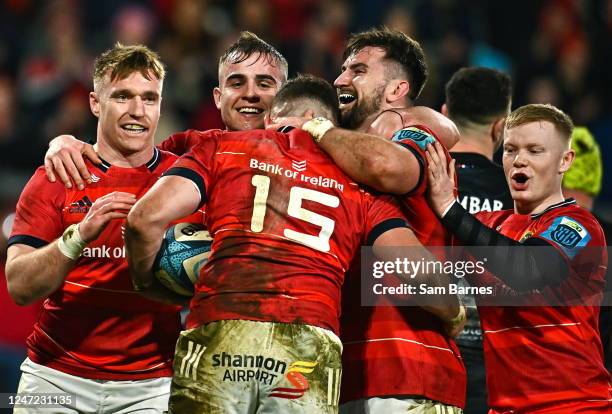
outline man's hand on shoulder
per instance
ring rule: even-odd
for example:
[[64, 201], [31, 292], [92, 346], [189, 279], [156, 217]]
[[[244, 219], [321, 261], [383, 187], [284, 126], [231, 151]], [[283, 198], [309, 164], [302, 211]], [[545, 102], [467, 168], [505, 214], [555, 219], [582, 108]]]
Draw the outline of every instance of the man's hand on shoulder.
[[78, 189], [83, 189], [86, 183], [91, 183], [91, 177], [83, 159], [86, 157], [96, 164], [100, 164], [101, 160], [94, 150], [92, 145], [83, 142], [70, 135], [60, 135], [52, 140], [49, 144], [49, 148], [46, 153], [44, 161], [45, 169], [49, 181], [55, 183], [57, 176], [67, 188], [72, 188], [72, 180]]

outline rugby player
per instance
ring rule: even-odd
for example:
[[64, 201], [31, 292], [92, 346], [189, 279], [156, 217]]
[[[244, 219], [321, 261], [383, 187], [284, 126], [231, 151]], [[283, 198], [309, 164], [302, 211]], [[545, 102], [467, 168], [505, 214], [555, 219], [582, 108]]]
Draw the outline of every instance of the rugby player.
[[[588, 210], [578, 206], [575, 199], [564, 199], [561, 185], [564, 174], [570, 167], [575, 155], [569, 143], [573, 127], [571, 119], [560, 110], [550, 105], [533, 104], [518, 108], [506, 118], [503, 146], [503, 167], [514, 203], [514, 210], [478, 213], [475, 219], [456, 200], [454, 194], [454, 169], [447, 166], [442, 149], [438, 144], [428, 149], [430, 191], [432, 205], [446, 227], [463, 241], [471, 253], [479, 255], [478, 250], [468, 246], [484, 246], [496, 248], [487, 257], [486, 267], [508, 288], [513, 289], [512, 301], [518, 306], [484, 306], [479, 309], [484, 336], [484, 350], [490, 413], [526, 412], [535, 414], [562, 413], [609, 413], [612, 400], [609, 374], [603, 364], [602, 347], [598, 329], [599, 304], [601, 300], [607, 263], [606, 243], [601, 226]], [[582, 302], [568, 307], [577, 298]], [[491, 298], [486, 305], [495, 305]], [[481, 283], [476, 277], [472, 283]]]
[[[23, 364], [18, 393], [68, 393], [70, 397], [58, 400], [64, 406], [52, 409], [57, 413], [88, 412], [138, 412], [161, 413], [167, 410], [174, 345], [180, 330], [179, 306], [164, 305], [141, 297], [133, 289], [127, 266], [120, 226], [138, 197], [144, 193], [176, 159], [175, 155], [154, 148], [153, 139], [159, 119], [164, 69], [157, 55], [143, 46], [123, 46], [118, 44], [97, 58], [94, 69], [94, 91], [90, 93], [90, 109], [98, 119], [96, 152], [102, 160], [98, 166], [86, 160], [85, 167], [91, 171], [91, 185], [86, 189], [66, 188], [60, 183], [48, 183], [43, 166], [39, 168], [24, 189], [19, 200], [7, 255], [6, 273], [9, 293], [18, 304], [25, 305], [41, 298], [46, 298], [42, 312], [27, 342], [28, 356]], [[15, 408], [15, 413], [49, 412], [43, 408]], [[179, 298], [170, 296], [168, 300], [180, 302]]]

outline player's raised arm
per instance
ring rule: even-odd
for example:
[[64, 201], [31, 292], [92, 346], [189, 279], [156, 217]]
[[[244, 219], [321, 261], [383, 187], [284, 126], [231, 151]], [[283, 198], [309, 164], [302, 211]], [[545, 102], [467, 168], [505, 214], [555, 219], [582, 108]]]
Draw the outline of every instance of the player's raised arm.
[[441, 146], [437, 142], [434, 146], [428, 145], [427, 155], [430, 203], [446, 228], [450, 230], [466, 244], [468, 251], [478, 258], [483, 259], [483, 250], [476, 247], [497, 247], [486, 251], [486, 268], [510, 287], [519, 292], [525, 292], [549, 286], [557, 286], [569, 275], [568, 261], [552, 244], [543, 238], [533, 237], [522, 243], [505, 236], [481, 223], [478, 219], [468, 213], [454, 197], [452, 191], [454, 184], [454, 165], [448, 166]]
[[[84, 162], [85, 157], [98, 165], [102, 162], [92, 145], [82, 141], [71, 135], [60, 135], [51, 140], [44, 159], [45, 171], [50, 182], [55, 182], [57, 178], [68, 188], [72, 188], [73, 183], [77, 188], [82, 189], [91, 182], [91, 176]], [[205, 132], [193, 130], [188, 130], [182, 132], [174, 133], [157, 146], [160, 149], [179, 155], [183, 155], [216, 130]]]
[[398, 108], [388, 109], [380, 113], [368, 128], [367, 133], [389, 139], [393, 138], [394, 134], [402, 129], [407, 127], [421, 125], [427, 127], [449, 151], [460, 139], [460, 133], [455, 123], [443, 114], [428, 107], [422, 106], [413, 106], [415, 107]]
[[[155, 287], [156, 283], [152, 270], [155, 257], [160, 247], [164, 232], [171, 222], [193, 213], [202, 204], [205, 194], [194, 185], [193, 181], [180, 176], [172, 175], [163, 177], [138, 201], [128, 216], [126, 224], [125, 239], [128, 261], [132, 275], [132, 280], [136, 290], [145, 291]], [[153, 295], [157, 300], [161, 298]]]

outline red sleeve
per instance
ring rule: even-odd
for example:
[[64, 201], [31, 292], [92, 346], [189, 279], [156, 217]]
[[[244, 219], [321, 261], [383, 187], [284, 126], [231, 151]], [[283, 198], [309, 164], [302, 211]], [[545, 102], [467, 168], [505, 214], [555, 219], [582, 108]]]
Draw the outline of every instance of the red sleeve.
[[198, 208], [202, 206], [206, 201], [207, 189], [210, 190], [212, 172], [214, 160], [218, 145], [218, 137], [222, 131], [218, 130], [215, 134], [206, 134], [206, 138], [199, 140], [198, 144], [193, 147], [176, 161], [171, 168], [164, 173], [164, 176], [176, 175], [191, 180], [200, 191], [201, 202]]
[[180, 156], [188, 152], [192, 148], [196, 146], [202, 139], [221, 131], [221, 130], [198, 131], [196, 130], [188, 130], [173, 134], [160, 143], [157, 147], [162, 150], [167, 151]]
[[596, 219], [587, 211], [582, 209], [569, 209], [555, 214], [547, 214], [545, 218], [538, 226], [533, 237], [543, 239], [557, 249], [567, 262], [570, 269], [570, 275], [565, 282], [553, 290], [556, 296], [575, 301], [579, 299], [581, 304], [599, 306], [602, 299], [602, 294], [605, 290], [605, 278], [608, 260], [603, 231]]
[[8, 244], [25, 244], [37, 248], [42, 247], [60, 236], [64, 230], [64, 225], [62, 213], [66, 196], [66, 191], [61, 182], [51, 183], [47, 180], [44, 167], [39, 167], [24, 188], [17, 204], [14, 224]]
[[394, 197], [387, 195], [375, 196], [368, 194], [366, 195], [371, 198], [369, 207], [366, 213], [365, 244], [371, 246], [379, 236], [389, 230], [400, 227], [408, 227], [408, 226], [397, 202]]
[[[427, 127], [419, 125], [406, 127], [396, 132], [393, 136], [392, 140], [403, 146], [412, 152], [416, 158], [419, 164], [418, 179], [417, 186], [406, 195], [414, 195], [423, 194], [427, 188], [426, 177], [426, 159], [425, 154], [427, 144], [432, 144], [437, 141], [440, 142], [433, 132]], [[450, 161], [450, 155], [445, 148], [447, 160]]]
[[532, 236], [538, 238], [543, 239], [553, 246], [559, 251], [570, 261], [574, 259], [583, 249], [589, 246], [605, 246], [605, 237], [600, 225], [592, 215], [585, 211], [576, 210], [569, 212], [561, 212], [557, 215], [553, 214], [548, 214], [544, 216], [544, 220], [538, 224], [537, 232]]

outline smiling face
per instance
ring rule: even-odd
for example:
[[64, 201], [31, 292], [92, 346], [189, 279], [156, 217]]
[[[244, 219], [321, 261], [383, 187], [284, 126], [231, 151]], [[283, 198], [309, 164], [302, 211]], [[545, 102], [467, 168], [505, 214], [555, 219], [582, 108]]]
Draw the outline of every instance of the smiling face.
[[548, 121], [536, 121], [516, 126], [510, 129], [506, 130], [503, 145], [503, 166], [506, 177], [517, 212], [524, 214], [539, 212], [552, 204], [562, 201], [561, 184], [563, 174], [570, 166], [573, 159], [573, 151], [569, 150], [566, 142], [552, 123]]
[[153, 140], [160, 116], [161, 96], [163, 82], [149, 72], [149, 80], [138, 71], [134, 71], [125, 78], [112, 81], [108, 75], [104, 76], [104, 81], [97, 85], [96, 91], [90, 93], [90, 107], [95, 116], [99, 117], [98, 126], [98, 142], [100, 146], [109, 147], [113, 152], [126, 156], [132, 156], [136, 154], [150, 155], [153, 144]]
[[383, 104], [385, 92], [388, 82], [386, 78], [386, 70], [384, 62], [385, 52], [382, 48], [368, 46], [347, 58], [342, 67], [342, 72], [334, 82], [338, 95], [341, 114], [341, 123], [343, 127], [350, 129], [366, 129], [370, 122], [366, 122], [379, 113]]
[[265, 116], [269, 112], [273, 98], [285, 79], [283, 72], [279, 66], [275, 64], [266, 56], [256, 53], [240, 63], [226, 63], [219, 69], [219, 80], [220, 84], [213, 92], [216, 105], [220, 111], [223, 121], [229, 130], [246, 130], [263, 128]]

